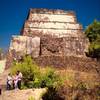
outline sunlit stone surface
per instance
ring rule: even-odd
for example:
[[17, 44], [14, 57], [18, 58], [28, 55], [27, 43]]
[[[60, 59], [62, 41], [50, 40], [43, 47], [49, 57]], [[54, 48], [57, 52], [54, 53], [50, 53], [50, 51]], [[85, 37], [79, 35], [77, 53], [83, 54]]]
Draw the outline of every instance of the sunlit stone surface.
[[11, 57], [16, 59], [21, 58], [18, 56], [25, 56], [23, 55], [28, 54], [32, 55], [32, 57], [38, 57], [42, 55], [46, 56], [50, 55], [71, 56], [80, 56], [78, 57], [84, 56], [88, 46], [88, 41], [84, 35], [82, 25], [80, 25], [77, 21], [77, 19], [75, 13], [71, 11], [56, 10], [40, 9], [30, 9], [30, 11], [26, 20], [21, 31], [20, 36], [13, 36], [10, 44], [9, 51], [10, 52], [9, 54], [13, 56]]

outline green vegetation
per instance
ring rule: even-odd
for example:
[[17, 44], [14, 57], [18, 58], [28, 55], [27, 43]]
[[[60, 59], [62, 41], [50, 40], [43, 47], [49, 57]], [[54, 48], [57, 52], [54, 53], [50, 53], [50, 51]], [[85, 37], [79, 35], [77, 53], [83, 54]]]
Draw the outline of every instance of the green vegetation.
[[31, 96], [27, 99], [30, 100], [34, 100], [34, 98], [35, 97]]
[[94, 22], [88, 26], [85, 32], [86, 36], [88, 37], [90, 42], [89, 51], [87, 54], [89, 56], [95, 58], [100, 58], [100, 21], [98, 21], [94, 20]]
[[[48, 100], [54, 100], [51, 98], [55, 96], [53, 95], [55, 95], [62, 84], [63, 81], [62, 80], [59, 75], [55, 73], [55, 70], [51, 67], [41, 68], [35, 64], [32, 60], [30, 56], [28, 56], [24, 58], [22, 62], [14, 62], [12, 67], [11, 68], [11, 72], [12, 74], [16, 74], [16, 73], [18, 70], [22, 72], [23, 76], [23, 80], [22, 89], [31, 88], [44, 88], [46, 87], [48, 91], [48, 92], [44, 94], [43, 93], [41, 97], [44, 96], [42, 97], [46, 97], [47, 94], [48, 96]], [[34, 100], [34, 98], [32, 97], [30, 97], [29, 100]], [[49, 96], [48, 94], [49, 92]]]
[[11, 73], [14, 74], [18, 71], [16, 70], [20, 70], [22, 72], [23, 76], [23, 86], [21, 87], [26, 88], [37, 88], [41, 87], [42, 88], [46, 87], [50, 88], [48, 87], [58, 88], [61, 84], [62, 81], [61, 80], [59, 76], [59, 75], [56, 74], [54, 69], [50, 67], [46, 67], [45, 70], [40, 69], [42, 70], [39, 69], [41, 68], [37, 66], [32, 60], [30, 56], [28, 56], [24, 58], [23, 61], [24, 62], [14, 62], [12, 67], [11, 69]]
[[[22, 89], [31, 88], [46, 88], [47, 90], [45, 94], [44, 92], [41, 96], [42, 99], [45, 100], [73, 100], [81, 100], [85, 99], [90, 98], [90, 100], [91, 100], [91, 96], [94, 96], [94, 98], [99, 98], [99, 95], [100, 91], [98, 90], [99, 84], [95, 85], [97, 86], [92, 85], [92, 84], [88, 77], [84, 80], [82, 80], [79, 76], [80, 74], [70, 71], [55, 70], [54, 68], [50, 67], [42, 68], [35, 64], [30, 56], [25, 56], [22, 62], [13, 62], [13, 66], [11, 68], [11, 73], [14, 74], [19, 70], [22, 72], [23, 76], [23, 80]], [[28, 100], [34, 100], [34, 98], [33, 97], [29, 97]], [[85, 77], [87, 76], [89, 75], [85, 75]], [[79, 99], [74, 99], [77, 98]], [[81, 77], [82, 75], [83, 75], [82, 73]], [[95, 84], [94, 82], [93, 84]], [[87, 80], [89, 81], [86, 81]]]

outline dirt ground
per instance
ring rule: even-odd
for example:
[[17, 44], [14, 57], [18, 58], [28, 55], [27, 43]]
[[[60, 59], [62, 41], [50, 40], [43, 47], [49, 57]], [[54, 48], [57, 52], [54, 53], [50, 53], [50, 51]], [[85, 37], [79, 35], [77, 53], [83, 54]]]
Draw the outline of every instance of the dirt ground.
[[3, 91], [2, 95], [0, 96], [0, 100], [28, 100], [29, 98], [33, 98], [33, 100], [41, 100], [40, 97], [41, 99], [41, 94], [45, 92], [47, 90], [44, 88], [40, 89], [42, 88], [38, 89], [34, 89], [20, 90], [13, 90], [7, 91]]

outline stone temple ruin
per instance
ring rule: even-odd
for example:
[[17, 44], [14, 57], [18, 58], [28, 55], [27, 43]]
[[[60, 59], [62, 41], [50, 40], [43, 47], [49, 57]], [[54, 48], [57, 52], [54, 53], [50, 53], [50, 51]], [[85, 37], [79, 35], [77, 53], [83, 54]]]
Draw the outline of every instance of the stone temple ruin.
[[30, 11], [26, 20], [21, 31], [20, 36], [13, 36], [10, 44], [9, 51], [9, 57], [15, 59], [19, 59], [23, 56], [27, 54], [32, 56], [33, 58], [37, 58], [41, 56], [68, 56], [81, 57], [85, 57], [85, 53], [87, 49], [88, 45], [88, 41], [84, 35], [82, 25], [80, 25], [77, 21], [77, 19], [75, 13], [71, 11], [57, 10], [39, 9], [30, 9]]

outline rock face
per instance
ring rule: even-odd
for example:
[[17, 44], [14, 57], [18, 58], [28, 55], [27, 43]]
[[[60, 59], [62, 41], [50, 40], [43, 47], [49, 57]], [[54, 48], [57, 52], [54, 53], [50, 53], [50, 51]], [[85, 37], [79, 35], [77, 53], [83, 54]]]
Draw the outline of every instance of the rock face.
[[12, 56], [12, 59], [20, 59], [20, 57], [26, 54], [30, 54], [34, 58], [41, 56], [48, 56], [52, 55], [59, 56], [72, 56], [81, 57], [85, 56], [85, 53], [87, 49], [88, 45], [88, 41], [84, 35], [82, 27], [77, 21], [75, 13], [71, 11], [56, 10], [40, 9], [30, 9], [30, 11], [27, 18], [21, 31], [20, 36], [13, 36], [10, 45], [9, 51], [10, 59]]
[[[81, 25], [78, 23], [77, 22], [76, 16], [75, 16], [74, 12], [69, 11], [57, 10], [39, 9], [30, 9], [30, 11], [27, 19], [25, 22], [24, 27], [23, 27], [21, 32], [21, 36], [17, 36], [13, 37], [10, 47], [10, 50], [14, 50], [17, 52], [21, 52], [25, 54], [29, 54], [33, 53], [34, 56], [39, 56], [39, 54], [44, 55], [52, 55], [50, 54], [57, 55], [66, 55], [80, 56], [84, 56], [85, 52], [87, 48], [87, 41], [83, 33], [82, 29], [82, 25]], [[36, 38], [33, 38], [37, 36], [38, 36], [36, 40]], [[37, 54], [34, 54], [35, 50]]]
[[12, 41], [10, 45], [10, 51], [16, 51], [14, 52], [19, 53], [19, 56], [24, 56], [26, 54], [31, 54], [35, 57], [38, 57], [39, 56], [40, 48], [40, 38], [38, 37], [34, 37], [34, 38], [26, 36], [13, 36]]

